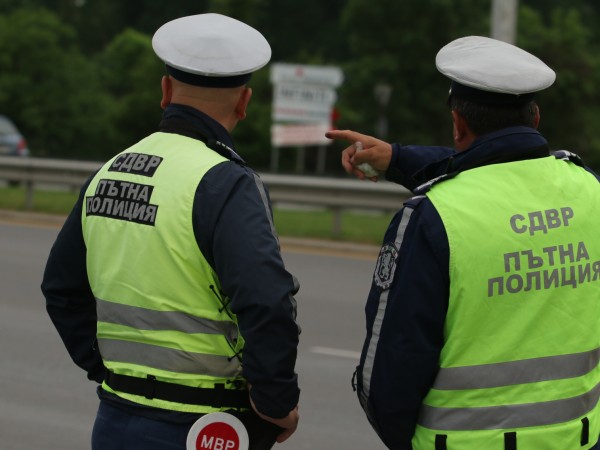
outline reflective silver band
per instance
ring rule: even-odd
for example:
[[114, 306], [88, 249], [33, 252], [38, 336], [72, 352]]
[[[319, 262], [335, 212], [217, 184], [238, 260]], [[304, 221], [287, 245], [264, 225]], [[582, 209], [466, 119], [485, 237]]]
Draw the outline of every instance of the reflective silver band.
[[216, 355], [196, 353], [153, 345], [128, 341], [99, 338], [98, 343], [103, 359], [107, 361], [124, 362], [146, 366], [167, 371], [227, 378], [233, 378], [241, 374], [241, 365], [237, 357], [231, 358]]
[[454, 390], [479, 389], [571, 378], [582, 376], [593, 370], [600, 362], [600, 348], [586, 352], [524, 360], [483, 365], [447, 368], [441, 368], [433, 385], [434, 390]]
[[[280, 246], [279, 238], [274, 225], [272, 217], [272, 211], [270, 205], [270, 200], [262, 180], [255, 172], [254, 176], [254, 180], [258, 190], [265, 209], [265, 212], [268, 219], [271, 231], [277, 242], [278, 248]], [[294, 320], [299, 330], [301, 328], [296, 321], [297, 319], [297, 302], [291, 293], [288, 298], [292, 307]], [[296, 293], [299, 288], [299, 283], [296, 277], [293, 277], [294, 289]]]
[[[362, 370], [362, 392], [359, 392], [364, 405], [369, 396], [370, 390], [371, 377], [374, 365], [375, 356], [388, 301], [389, 289], [385, 289], [381, 294], [379, 300], [378, 309], [373, 324], [371, 332], [371, 337], [368, 345], [364, 363]], [[399, 223], [395, 239], [395, 248], [399, 251], [403, 241], [406, 228], [410, 220], [410, 218], [414, 210], [410, 207], [404, 207], [402, 216]]]
[[237, 339], [237, 325], [231, 321], [216, 321], [198, 317], [177, 311], [159, 311], [111, 302], [96, 298], [98, 321], [126, 326], [141, 330], [163, 330], [178, 331], [189, 334], [199, 333], [224, 335], [231, 343]]
[[600, 382], [592, 390], [582, 395], [565, 399], [544, 402], [490, 407], [456, 408], [440, 408], [422, 404], [418, 424], [430, 429], [454, 431], [504, 429], [520, 428], [558, 424], [574, 420], [588, 413], [596, 407], [600, 398]]
[[272, 218], [270, 205], [269, 198], [263, 183], [259, 176], [255, 172], [254, 176], [254, 180], [261, 197], [264, 206], [271, 229], [272, 233], [278, 241], [278, 237]]
[[362, 373], [362, 392], [359, 392], [363, 400], [363, 404], [367, 404], [366, 402], [370, 394], [370, 389], [371, 377], [374, 365], [375, 356], [376, 352], [382, 324], [387, 304], [389, 289], [383, 291], [380, 297], [377, 313], [373, 325], [372, 332], [364, 362]]

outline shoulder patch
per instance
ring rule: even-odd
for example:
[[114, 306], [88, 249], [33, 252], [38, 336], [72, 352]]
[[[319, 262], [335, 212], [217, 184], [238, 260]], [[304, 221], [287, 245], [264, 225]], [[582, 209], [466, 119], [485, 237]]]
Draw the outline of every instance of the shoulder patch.
[[374, 281], [377, 286], [382, 289], [385, 290], [389, 289], [393, 281], [398, 259], [398, 250], [394, 243], [388, 243], [381, 248], [374, 273]]
[[415, 195], [404, 202], [404, 207], [409, 207], [415, 209], [421, 202], [427, 198], [426, 195]]

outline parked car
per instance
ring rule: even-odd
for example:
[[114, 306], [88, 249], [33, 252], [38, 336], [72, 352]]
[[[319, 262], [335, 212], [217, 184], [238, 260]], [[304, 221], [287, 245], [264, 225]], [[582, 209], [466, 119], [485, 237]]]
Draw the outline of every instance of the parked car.
[[27, 146], [26, 140], [11, 120], [7, 116], [0, 115], [0, 156], [29, 156], [29, 150]]

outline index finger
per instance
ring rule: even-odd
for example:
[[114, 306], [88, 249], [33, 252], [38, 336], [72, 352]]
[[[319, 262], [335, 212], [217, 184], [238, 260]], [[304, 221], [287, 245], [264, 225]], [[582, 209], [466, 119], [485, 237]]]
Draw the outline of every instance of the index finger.
[[330, 139], [339, 140], [345, 140], [353, 142], [358, 141], [362, 141], [369, 136], [350, 130], [331, 130], [326, 132], [325, 136]]

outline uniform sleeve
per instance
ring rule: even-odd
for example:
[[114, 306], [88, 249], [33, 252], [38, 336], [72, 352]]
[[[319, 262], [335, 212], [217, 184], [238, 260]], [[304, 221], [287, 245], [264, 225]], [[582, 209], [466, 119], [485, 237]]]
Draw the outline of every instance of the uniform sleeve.
[[222, 290], [229, 297], [231, 310], [237, 315], [240, 331], [246, 342], [243, 357], [243, 375], [252, 386], [251, 396], [258, 410], [265, 415], [276, 418], [285, 417], [298, 403], [299, 391], [295, 369], [299, 331], [296, 321], [296, 303], [294, 296], [299, 287], [295, 278], [286, 271], [280, 253], [278, 240], [274, 230], [268, 194], [257, 175], [251, 171], [232, 162], [226, 162], [213, 168], [203, 178], [197, 190], [194, 209], [195, 231], [199, 246], [219, 278]]
[[357, 373], [359, 400], [372, 426], [386, 445], [396, 450], [410, 450], [420, 406], [436, 375], [439, 367], [439, 356], [443, 343], [443, 327], [447, 309], [449, 284], [448, 267], [449, 253], [445, 230], [439, 216], [429, 201], [425, 199], [419, 203], [411, 205], [412, 200], [395, 216], [386, 234], [384, 243], [375, 270], [372, 287], [366, 304], [367, 335]]
[[46, 300], [46, 309], [68, 352], [75, 363], [87, 372], [89, 379], [101, 382], [104, 377], [104, 366], [96, 342], [96, 308], [95, 299], [88, 282], [86, 264], [86, 252], [81, 223], [82, 199], [88, 183], [86, 183], [73, 209], [59, 233], [48, 258], [43, 277], [41, 288]]
[[443, 162], [456, 153], [454, 149], [448, 147], [407, 145], [392, 144], [392, 157], [387, 171], [385, 175], [387, 180], [401, 185], [412, 191], [421, 184], [445, 172], [447, 164]]
[[600, 175], [595, 172], [595, 171], [590, 168], [586, 166], [585, 169], [586, 170], [590, 173], [599, 181], [600, 181]]

